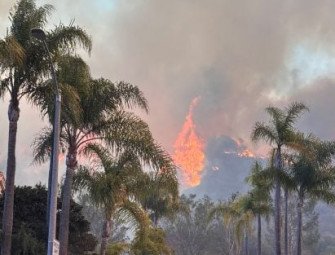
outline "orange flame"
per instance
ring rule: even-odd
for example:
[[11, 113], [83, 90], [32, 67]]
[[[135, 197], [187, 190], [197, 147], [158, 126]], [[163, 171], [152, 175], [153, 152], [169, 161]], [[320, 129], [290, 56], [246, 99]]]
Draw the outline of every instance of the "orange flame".
[[[247, 157], [254, 158], [255, 156], [249, 149], [245, 149], [241, 152], [237, 153], [238, 156], [243, 157]], [[232, 138], [236, 143], [238, 147], [241, 147], [243, 145], [241, 140], [239, 139], [237, 139], [233, 137]]]
[[237, 154], [241, 157], [246, 157], [253, 158], [256, 156], [248, 149], [246, 149], [241, 152]]
[[174, 145], [174, 153], [173, 158], [176, 164], [181, 167], [183, 176], [186, 184], [190, 186], [196, 186], [200, 184], [201, 175], [200, 174], [204, 167], [204, 163], [205, 155], [203, 151], [204, 145], [201, 139], [197, 135], [195, 131], [195, 126], [192, 119], [193, 112], [194, 106], [199, 102], [199, 97], [193, 99], [190, 106], [188, 115], [187, 116], [181, 132], [179, 133]]

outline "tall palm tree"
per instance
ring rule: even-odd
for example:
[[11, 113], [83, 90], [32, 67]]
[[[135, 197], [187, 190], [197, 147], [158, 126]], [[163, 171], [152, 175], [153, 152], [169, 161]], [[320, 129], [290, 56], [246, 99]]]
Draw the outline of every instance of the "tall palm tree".
[[288, 172], [284, 172], [282, 177], [283, 181], [293, 190], [295, 191], [298, 197], [297, 206], [297, 255], [301, 255], [302, 247], [302, 210], [306, 200], [309, 198], [323, 201], [329, 203], [335, 203], [335, 193], [333, 190], [335, 183], [334, 167], [332, 164], [332, 158], [335, 154], [335, 143], [333, 142], [322, 141], [310, 135], [306, 139], [305, 145], [306, 149], [298, 154], [292, 156], [292, 164]]
[[235, 217], [237, 216], [236, 229], [236, 233], [239, 233], [242, 226], [243, 230], [243, 246], [242, 255], [248, 255], [248, 234], [251, 230], [251, 225], [254, 218], [256, 214], [255, 213], [255, 209], [258, 213], [259, 212], [259, 208], [255, 208], [253, 202], [252, 197], [249, 193], [247, 195], [239, 197], [233, 205], [233, 207], [238, 214]]
[[[61, 126], [63, 127], [68, 121], [79, 121], [82, 115], [82, 110], [80, 107], [80, 99], [76, 87], [81, 88], [81, 91], [85, 91], [85, 87], [87, 87], [91, 78], [88, 65], [78, 56], [66, 54], [58, 57], [57, 65], [58, 69], [56, 73], [62, 97], [61, 108]], [[34, 105], [38, 105], [41, 111], [43, 117], [47, 117], [52, 128], [54, 124], [55, 105], [54, 102], [55, 88], [53, 85], [54, 81], [50, 79], [41, 83], [32, 93], [31, 100]], [[52, 151], [53, 147], [47, 147], [46, 150], [49, 151], [48, 156], [50, 159], [48, 183], [48, 189], [52, 186], [52, 177], [53, 153]], [[50, 139], [46, 145], [47, 146], [51, 146], [53, 142], [53, 130], [55, 129], [46, 128], [42, 134], [47, 135], [46, 140]], [[47, 202], [47, 223], [49, 221], [50, 198], [51, 194], [49, 191]], [[63, 152], [65, 151], [64, 144], [61, 144]], [[42, 161], [46, 161], [45, 157]]]
[[[147, 111], [147, 102], [142, 93], [136, 86], [123, 82], [115, 84], [105, 79], [99, 79], [95, 80], [86, 74], [87, 70], [84, 63], [78, 59], [71, 57], [69, 58], [63, 58], [64, 64], [61, 60], [59, 74], [60, 82], [72, 86], [77, 92], [79, 99], [79, 105], [78, 112], [73, 112], [71, 107], [62, 113], [61, 120], [62, 124], [61, 137], [61, 143], [64, 153], [66, 150], [66, 175], [63, 189], [62, 208], [59, 237], [60, 243], [60, 254], [67, 254], [68, 240], [69, 212], [73, 175], [77, 167], [77, 158], [90, 143], [100, 142], [107, 145], [118, 152], [124, 149], [130, 150], [137, 154], [144, 162], [159, 168], [164, 167], [168, 171], [174, 171], [174, 167], [170, 158], [161, 147], [155, 144], [150, 131], [148, 125], [139, 118], [133, 114], [124, 110], [126, 108], [131, 108], [135, 106]], [[47, 159], [50, 154], [51, 150], [52, 133], [50, 129], [45, 129], [41, 136], [35, 140], [35, 160], [43, 162]], [[49, 116], [52, 115], [53, 107], [50, 102], [41, 100], [42, 107], [47, 112]]]
[[[31, 40], [30, 32], [32, 28], [37, 27], [44, 28], [46, 24], [47, 19], [53, 8], [51, 5], [45, 5], [41, 7], [37, 7], [34, 0], [21, 0], [16, 3], [13, 10], [10, 14], [11, 26], [7, 36], [0, 44], [0, 51], [2, 56], [7, 56], [0, 63], [2, 71], [2, 80], [0, 86], [0, 96], [2, 97], [8, 92], [10, 99], [8, 111], [9, 125], [8, 148], [6, 176], [6, 184], [5, 203], [2, 228], [3, 232], [2, 245], [2, 254], [10, 254], [14, 197], [14, 188], [16, 164], [15, 152], [17, 131], [17, 123], [19, 119], [20, 111], [19, 104], [21, 99], [24, 97], [31, 99], [31, 94], [39, 84], [41, 80], [48, 72], [48, 66], [41, 43]], [[91, 40], [84, 30], [71, 24], [68, 26], [60, 25], [47, 33], [47, 41], [51, 53], [55, 56], [66, 50], [74, 50], [77, 43], [80, 43], [89, 53], [91, 49]], [[12, 42], [5, 44], [6, 38], [11, 38]], [[13, 55], [13, 47], [20, 50]]]
[[[288, 201], [290, 193], [294, 190], [295, 186], [289, 181], [288, 183], [285, 178], [284, 179], [281, 181], [284, 192], [284, 255], [288, 255], [289, 244], [288, 241]], [[292, 154], [286, 153], [284, 152], [282, 156], [282, 160], [283, 172], [287, 174], [290, 170], [290, 166], [292, 163]]]
[[271, 210], [272, 209], [271, 202], [270, 190], [272, 189], [272, 184], [270, 180], [263, 175], [264, 171], [262, 165], [256, 161], [252, 166], [250, 175], [245, 180], [250, 183], [252, 187], [252, 189], [249, 193], [250, 198], [249, 209], [256, 215], [257, 219], [257, 255], [262, 255], [261, 235], [262, 237], [261, 217], [264, 216], [268, 217]]
[[214, 209], [210, 211], [208, 218], [212, 220], [216, 214], [222, 217], [225, 225], [228, 226], [233, 223], [234, 227], [235, 237], [237, 241], [237, 253], [240, 253], [241, 247], [241, 240], [243, 236], [242, 255], [248, 255], [248, 234], [251, 230], [252, 224], [252, 220], [254, 219], [254, 215], [251, 209], [251, 198], [249, 195], [247, 195], [236, 197], [233, 201], [226, 203], [221, 203], [214, 208]]
[[274, 210], [275, 234], [274, 253], [277, 255], [281, 255], [280, 220], [280, 199], [281, 195], [280, 180], [279, 176], [281, 169], [281, 151], [283, 147], [293, 147], [293, 148], [298, 146], [297, 140], [297, 136], [294, 127], [294, 125], [297, 119], [302, 113], [308, 109], [304, 104], [294, 102], [289, 107], [284, 110], [280, 109], [276, 107], [267, 107], [266, 110], [270, 116], [271, 120], [269, 124], [258, 122], [257, 121], [252, 132], [251, 137], [253, 141], [264, 140], [270, 144], [275, 146], [276, 150], [275, 166], [277, 175], [275, 179], [275, 189]]
[[[98, 145], [90, 145], [86, 148], [85, 152], [92, 156], [92, 157], [96, 163], [93, 168], [81, 167], [74, 176], [74, 186], [78, 189], [86, 189], [94, 204], [99, 207], [103, 208], [105, 217], [105, 221], [102, 234], [102, 241], [100, 254], [104, 255], [106, 250], [107, 244], [111, 231], [111, 222], [114, 217], [117, 210], [121, 208], [134, 214], [135, 213], [143, 214], [138, 206], [140, 205], [133, 202], [140, 200], [141, 190], [150, 188], [148, 187], [139, 187], [138, 179], [141, 178], [143, 171], [143, 167], [138, 156], [128, 151], [124, 151], [118, 158], [113, 157], [109, 151]], [[146, 218], [142, 217], [140, 222], [144, 223]], [[134, 216], [138, 219], [138, 214]], [[161, 155], [153, 155], [158, 157]]]
[[[287, 181], [287, 178], [283, 178], [282, 173], [287, 172], [288, 166], [286, 165], [290, 164], [291, 159], [291, 155], [284, 151], [281, 157], [282, 161], [281, 166], [282, 164], [282, 170], [279, 176], [280, 176], [281, 185], [284, 190], [284, 254], [287, 255], [288, 253], [288, 197], [289, 193], [294, 187], [290, 181]], [[250, 181], [250, 177], [256, 180], [260, 179], [266, 182], [266, 186], [271, 190], [275, 184], [276, 177], [277, 175], [276, 170], [274, 166], [276, 151], [276, 149], [272, 149], [269, 158], [269, 162], [268, 167], [258, 172], [254, 172], [254, 174], [248, 177], [247, 180]], [[303, 140], [300, 134], [297, 134], [299, 137], [300, 144]], [[270, 197], [270, 190], [263, 194], [265, 194]]]
[[103, 227], [100, 254], [105, 254], [107, 245], [111, 232], [111, 222], [117, 210], [128, 202], [130, 202], [131, 196], [137, 196], [133, 191], [133, 187], [136, 177], [142, 168], [139, 160], [135, 155], [124, 153], [117, 159], [113, 158], [111, 154], [103, 147], [91, 144], [86, 149], [86, 153], [90, 153], [94, 159], [95, 163], [92, 168], [86, 167], [80, 167], [74, 176], [74, 187], [79, 190], [86, 189], [93, 203], [98, 207], [103, 208], [105, 218]]

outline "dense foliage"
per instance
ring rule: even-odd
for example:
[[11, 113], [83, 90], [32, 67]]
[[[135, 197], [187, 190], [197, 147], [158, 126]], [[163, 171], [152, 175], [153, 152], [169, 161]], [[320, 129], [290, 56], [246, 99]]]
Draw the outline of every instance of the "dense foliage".
[[[15, 199], [13, 229], [13, 241], [12, 254], [15, 255], [24, 254], [30, 255], [46, 254], [48, 231], [48, 227], [46, 217], [47, 191], [45, 187], [41, 185], [37, 185], [34, 187], [24, 186], [15, 188]], [[94, 249], [97, 243], [96, 239], [90, 232], [90, 225], [81, 213], [82, 207], [76, 203], [72, 201], [71, 205], [70, 216], [71, 219], [69, 249], [70, 254], [84, 254], [85, 251], [90, 251]], [[3, 212], [4, 197], [0, 197], [0, 211]], [[57, 208], [61, 207], [60, 200]]]

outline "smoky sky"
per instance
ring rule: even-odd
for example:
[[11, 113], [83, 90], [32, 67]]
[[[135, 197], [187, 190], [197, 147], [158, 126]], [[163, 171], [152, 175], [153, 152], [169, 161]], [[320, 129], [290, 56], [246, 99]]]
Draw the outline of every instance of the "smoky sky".
[[[335, 104], [332, 98], [334, 87], [334, 74], [329, 66], [321, 73], [312, 73], [308, 71], [312, 61], [317, 67], [319, 59], [310, 57], [322, 54], [330, 59], [334, 58], [335, 29], [334, 0], [281, 0], [230, 1], [226, 0], [134, 0], [130, 1], [118, 0], [80, 1], [56, 0], [48, 1], [36, 1], [37, 5], [48, 3], [53, 4], [55, 8], [48, 27], [52, 27], [61, 21], [65, 24], [74, 23], [86, 29], [93, 39], [92, 55], [82, 54], [91, 67], [92, 75], [97, 78], [101, 76], [114, 81], [124, 80], [137, 85], [141, 88], [149, 101], [150, 111], [149, 116], [141, 115], [149, 124], [156, 139], [171, 152], [174, 142], [187, 114], [189, 105], [194, 97], [200, 96], [199, 104], [194, 108], [194, 120], [198, 134], [206, 141], [215, 136], [225, 135], [243, 139], [246, 145], [257, 152], [262, 145], [253, 145], [250, 140], [250, 133], [256, 120], [266, 120], [265, 107], [271, 104], [277, 106], [286, 105], [296, 99], [307, 104], [312, 109], [297, 125], [306, 132], [312, 132], [326, 139], [333, 139], [335, 119], [331, 115]], [[0, 102], [1, 148], [5, 148], [7, 139], [7, 101]], [[12, 1], [2, 0], [0, 4], [0, 35], [4, 35], [9, 22], [7, 18]], [[23, 132], [25, 144], [18, 141], [18, 146], [30, 148], [33, 134], [37, 133], [42, 125], [36, 125], [36, 129]], [[296, 61], [297, 65], [291, 66], [298, 48], [304, 47], [303, 61]], [[24, 123], [27, 119], [21, 118], [18, 130], [25, 129]], [[0, 155], [3, 163], [4, 150]], [[27, 163], [30, 156], [27, 151]], [[18, 163], [19, 169], [24, 167]], [[25, 105], [29, 110], [32, 106]]]

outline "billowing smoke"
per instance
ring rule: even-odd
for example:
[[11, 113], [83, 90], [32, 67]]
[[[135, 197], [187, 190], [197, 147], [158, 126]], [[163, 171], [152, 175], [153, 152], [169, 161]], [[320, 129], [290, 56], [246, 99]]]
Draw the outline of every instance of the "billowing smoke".
[[[253, 145], [250, 141], [250, 133], [255, 122], [266, 118], [263, 109], [270, 104], [281, 106], [296, 99], [304, 102], [311, 108], [311, 112], [304, 117], [299, 125], [304, 130], [315, 133], [327, 139], [334, 138], [335, 120], [331, 111], [335, 106], [335, 100], [331, 100], [333, 89], [335, 64], [333, 60], [335, 40], [335, 1], [329, 0], [256, 0], [252, 1], [210, 0], [206, 1], [198, 0], [136, 0], [132, 1], [116, 0], [83, 0], [79, 3], [69, 0], [40, 0], [37, 4], [49, 3], [54, 4], [55, 10], [50, 27], [62, 20], [66, 25], [74, 18], [75, 23], [85, 28], [93, 39], [93, 49], [91, 57], [85, 56], [95, 77], [103, 76], [112, 80], [125, 80], [137, 85], [143, 90], [150, 104], [150, 115], [144, 119], [150, 124], [155, 138], [172, 153], [173, 145], [187, 114], [189, 103], [196, 96], [202, 96], [193, 119], [200, 136], [207, 140], [213, 137], [225, 135], [243, 139], [249, 150], [256, 154], [264, 144]], [[14, 3], [9, 0], [2, 0], [0, 6], [1, 21], [8, 16], [8, 8]], [[0, 122], [7, 123], [6, 114], [6, 107], [1, 107]], [[7, 141], [7, 132], [4, 124], [0, 136], [1, 141]], [[38, 129], [24, 133], [31, 141]], [[1, 35], [5, 34], [8, 23], [0, 23]], [[25, 126], [19, 124], [19, 129]], [[22, 146], [18, 139], [18, 146]]]

